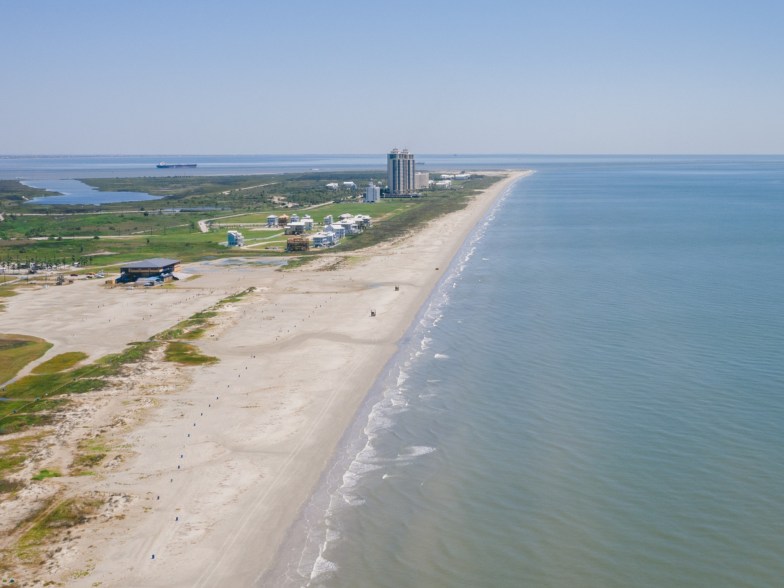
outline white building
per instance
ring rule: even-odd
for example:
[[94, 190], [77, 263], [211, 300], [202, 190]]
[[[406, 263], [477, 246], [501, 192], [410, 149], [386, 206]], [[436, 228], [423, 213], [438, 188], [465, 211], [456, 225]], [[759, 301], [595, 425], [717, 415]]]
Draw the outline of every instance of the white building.
[[332, 224], [324, 227], [324, 232], [329, 233], [334, 233], [336, 241], [341, 239], [341, 238], [345, 237], [346, 233], [344, 227], [339, 224]]
[[279, 226], [278, 225], [278, 217], [275, 215], [269, 215], [267, 218], [267, 227], [271, 228]]
[[430, 178], [429, 173], [425, 172], [415, 172], [414, 187], [415, 190], [426, 189], [428, 188]]
[[380, 187], [376, 186], [371, 182], [367, 187], [365, 194], [365, 203], [374, 203], [379, 201], [381, 197]]
[[332, 190], [338, 190], [339, 186], [339, 184], [335, 182], [330, 183], [326, 184], [326, 188]]
[[355, 215], [354, 220], [358, 226], [362, 229], [368, 228], [372, 226], [372, 218], [368, 215]]
[[355, 182], [351, 181], [344, 181], [342, 184], [344, 188], [353, 190], [354, 188], [355, 190], [357, 186], [356, 186]]
[[318, 232], [312, 236], [312, 240], [314, 248], [327, 247], [332, 246], [336, 244], [337, 240], [336, 239], [335, 233], [330, 233]]
[[447, 179], [445, 180], [436, 181], [434, 185], [437, 188], [447, 188], [451, 187], [452, 180]]

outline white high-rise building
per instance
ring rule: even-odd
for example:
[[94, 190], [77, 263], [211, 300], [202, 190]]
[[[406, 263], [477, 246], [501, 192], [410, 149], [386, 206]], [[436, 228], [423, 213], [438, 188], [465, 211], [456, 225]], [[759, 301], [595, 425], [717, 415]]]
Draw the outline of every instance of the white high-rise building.
[[409, 153], [407, 149], [399, 150], [395, 148], [388, 155], [388, 186], [391, 194], [408, 194], [414, 191], [415, 187], [415, 166], [414, 155]]
[[423, 189], [427, 189], [429, 185], [429, 179], [430, 181], [429, 173], [425, 172], [415, 172], [415, 178], [414, 189], [417, 190]]

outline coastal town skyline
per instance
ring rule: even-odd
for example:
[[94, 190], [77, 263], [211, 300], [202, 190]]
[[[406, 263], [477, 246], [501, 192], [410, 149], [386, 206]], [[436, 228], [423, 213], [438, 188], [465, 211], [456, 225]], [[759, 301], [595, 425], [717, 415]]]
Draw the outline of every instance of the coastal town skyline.
[[784, 10], [777, 2], [662, 2], [640, 7], [612, 1], [589, 5], [565, 0], [544, 4], [496, 1], [477, 6], [462, 2], [399, 2], [391, 5], [341, 1], [323, 5], [300, 2], [280, 4], [184, 2], [113, 4], [35, 0], [2, 7], [6, 32], [0, 42], [4, 54], [17, 56], [6, 63], [7, 86], [0, 121], [0, 154], [138, 154], [385, 153], [390, 144], [407, 145], [419, 153], [646, 154], [743, 154], [784, 152], [783, 81], [776, 74], [784, 46], [778, 27]]

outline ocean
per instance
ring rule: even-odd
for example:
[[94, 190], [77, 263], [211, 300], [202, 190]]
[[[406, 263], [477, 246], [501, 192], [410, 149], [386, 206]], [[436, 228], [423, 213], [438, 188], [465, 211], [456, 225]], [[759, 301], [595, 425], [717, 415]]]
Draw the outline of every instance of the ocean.
[[682, 158], [568, 158], [539, 163], [536, 174], [515, 184], [467, 242], [375, 388], [285, 548], [280, 566], [265, 584], [332, 588], [421, 586], [434, 587], [769, 587], [783, 585], [784, 557], [784, 317], [781, 300], [784, 284], [784, 158]]

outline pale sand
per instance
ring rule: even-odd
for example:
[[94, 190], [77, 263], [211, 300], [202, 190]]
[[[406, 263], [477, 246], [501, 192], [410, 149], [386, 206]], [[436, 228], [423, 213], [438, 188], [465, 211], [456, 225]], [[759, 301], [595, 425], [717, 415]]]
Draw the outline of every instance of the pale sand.
[[[142, 340], [234, 292], [254, 285], [258, 290], [221, 313], [207, 337], [197, 343], [204, 353], [221, 358], [215, 366], [179, 368], [149, 361], [113, 392], [85, 395], [82, 407], [58, 431], [59, 444], [69, 445], [100, 430], [114, 457], [96, 477], [51, 479], [50, 490], [73, 496], [93, 491], [114, 497], [102, 516], [87, 525], [54, 556], [44, 579], [56, 579], [74, 586], [250, 586], [272, 565], [279, 545], [327, 465], [338, 442], [379, 373], [467, 235], [511, 182], [531, 172], [509, 172], [506, 177], [479, 196], [465, 209], [441, 218], [408, 238], [341, 256], [338, 251], [301, 270], [278, 272], [271, 268], [193, 264], [186, 269], [201, 276], [170, 291], [103, 290], [87, 282], [11, 297], [0, 330], [41, 336], [56, 344], [46, 357], [69, 350], [83, 350], [95, 357], [120, 350], [127, 342]], [[62, 450], [53, 444], [35, 466], [68, 468]], [[0, 518], [13, 515], [0, 508]]]

